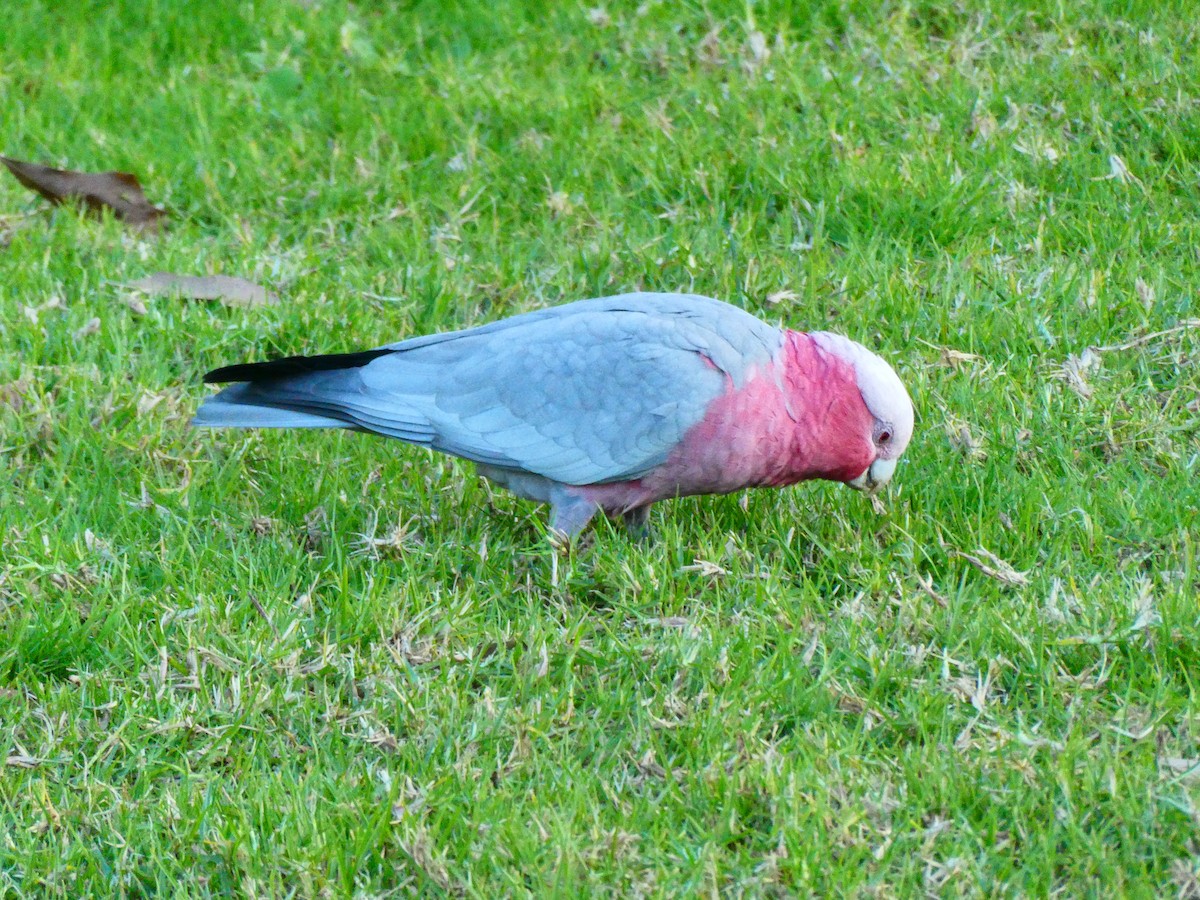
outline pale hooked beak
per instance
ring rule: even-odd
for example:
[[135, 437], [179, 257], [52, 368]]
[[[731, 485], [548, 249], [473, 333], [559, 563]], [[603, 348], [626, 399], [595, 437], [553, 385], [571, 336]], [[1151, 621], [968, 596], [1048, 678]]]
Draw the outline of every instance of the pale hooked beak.
[[861, 475], [847, 483], [851, 488], [873, 494], [889, 482], [895, 470], [897, 459], [876, 459]]

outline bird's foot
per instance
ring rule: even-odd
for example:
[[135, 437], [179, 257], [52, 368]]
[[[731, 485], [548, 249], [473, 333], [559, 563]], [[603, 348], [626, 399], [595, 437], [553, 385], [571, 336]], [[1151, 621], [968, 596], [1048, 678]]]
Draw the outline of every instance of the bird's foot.
[[627, 530], [631, 537], [640, 542], [644, 542], [650, 539], [652, 535], [650, 524], [650, 515], [651, 503], [625, 511], [622, 515], [622, 519]]
[[570, 493], [564, 489], [556, 487], [551, 492], [551, 512], [550, 521], [551, 541], [558, 550], [570, 545], [571, 540], [580, 533], [599, 509], [594, 502]]

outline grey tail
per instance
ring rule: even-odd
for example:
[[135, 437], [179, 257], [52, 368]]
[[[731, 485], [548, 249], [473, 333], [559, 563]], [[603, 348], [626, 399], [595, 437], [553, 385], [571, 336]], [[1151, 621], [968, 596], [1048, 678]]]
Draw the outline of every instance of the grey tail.
[[359, 428], [349, 416], [343, 418], [336, 406], [318, 404], [320, 410], [314, 410], [291, 389], [322, 374], [336, 378], [342, 373], [349, 374], [390, 351], [383, 349], [362, 352], [308, 357], [297, 356], [263, 362], [228, 366], [208, 372], [204, 377], [204, 383], [239, 382], [206, 399], [191, 422], [192, 427], [297, 428]]
[[255, 396], [249, 384], [236, 384], [205, 400], [197, 411], [190, 424], [194, 427], [224, 428], [229, 427], [256, 428], [341, 428], [354, 427], [351, 423], [335, 418], [298, 410], [264, 404], [261, 397]]

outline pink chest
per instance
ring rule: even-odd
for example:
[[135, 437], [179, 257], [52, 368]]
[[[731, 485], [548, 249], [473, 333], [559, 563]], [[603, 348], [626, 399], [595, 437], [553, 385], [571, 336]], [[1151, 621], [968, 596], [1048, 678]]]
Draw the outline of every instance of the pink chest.
[[753, 486], [782, 486], [813, 478], [847, 481], [861, 474], [875, 457], [869, 439], [871, 424], [851, 369], [817, 355], [806, 335], [794, 335], [795, 340], [785, 345], [783, 358], [759, 373], [752, 374], [739, 390], [729, 380], [726, 392], [711, 403], [702, 420], [691, 429], [661, 467], [634, 481], [579, 488], [580, 492], [610, 512], [629, 509], [671, 497], [696, 494], [726, 493]]

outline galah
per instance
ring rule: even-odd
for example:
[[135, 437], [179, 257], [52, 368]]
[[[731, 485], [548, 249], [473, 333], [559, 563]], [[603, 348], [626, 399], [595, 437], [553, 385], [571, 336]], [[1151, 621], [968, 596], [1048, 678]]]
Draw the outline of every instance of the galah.
[[474, 461], [480, 474], [521, 497], [551, 504], [550, 524], [559, 538], [579, 534], [596, 512], [622, 516], [632, 530], [644, 530], [653, 502], [686, 495], [719, 494], [757, 486], [781, 487], [810, 479], [828, 479], [871, 493], [889, 481], [914, 429], [913, 405], [899, 377], [884, 360], [852, 340], [833, 333], [780, 330], [731, 305], [703, 296], [667, 293], [636, 293], [564, 304], [463, 330], [417, 337], [362, 352], [282, 359], [224, 367], [206, 374], [205, 383], [236, 383], [204, 401], [191, 424], [202, 427], [341, 428], [376, 433]]

